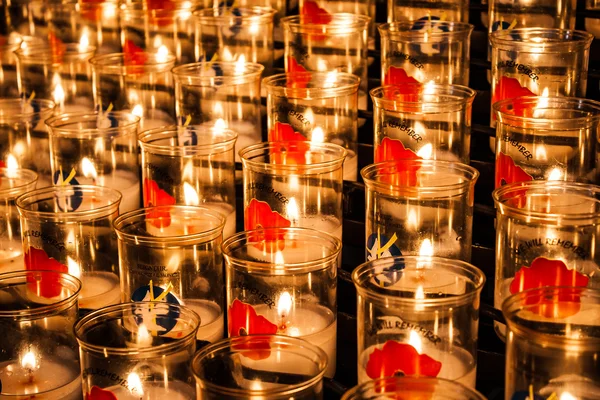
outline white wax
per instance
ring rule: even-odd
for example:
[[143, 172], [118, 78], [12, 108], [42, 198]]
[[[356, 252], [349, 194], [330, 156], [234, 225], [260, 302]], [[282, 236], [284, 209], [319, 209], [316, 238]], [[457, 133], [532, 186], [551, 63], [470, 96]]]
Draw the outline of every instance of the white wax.
[[141, 382], [143, 394], [138, 391], [131, 391], [127, 388], [122, 386], [113, 386], [103, 389], [113, 393], [118, 400], [186, 400], [195, 399], [195, 388], [183, 382], [174, 380], [168, 380], [165, 382]]
[[58, 362], [57, 360], [41, 359], [38, 368], [30, 372], [22, 367], [20, 363], [13, 361], [5, 362], [0, 364], [0, 382], [2, 382], [0, 397], [9, 396], [13, 399], [60, 400], [73, 400], [82, 398], [80, 370], [76, 368], [69, 368], [64, 362]]
[[11, 246], [16, 243], [9, 241], [2, 241], [0, 244], [1, 249], [0, 250], [0, 273], [24, 270], [24, 261], [22, 251], [22, 246], [18, 241], [16, 246]]
[[[391, 290], [398, 290], [415, 291], [419, 288], [423, 289], [424, 294], [431, 293], [440, 293], [458, 295], [464, 294], [466, 290], [466, 277], [460, 278], [454, 273], [440, 269], [417, 270], [412, 268], [418, 268], [418, 265], [408, 266], [412, 269], [405, 268], [402, 273], [401, 278], [393, 285], [388, 288]], [[423, 261], [421, 265], [426, 266], [427, 262]], [[422, 260], [426, 260], [425, 256]]]
[[122, 197], [119, 209], [119, 213], [121, 214], [125, 212], [132, 211], [140, 208], [140, 184], [139, 177], [133, 173], [125, 171], [118, 171], [111, 175], [98, 177], [96, 184], [118, 190], [122, 195]]
[[236, 233], [236, 212], [235, 208], [228, 204], [224, 203], [219, 203], [207, 202], [200, 205], [216, 210], [217, 211], [226, 217], [225, 225], [223, 231], [223, 240], [228, 238]]
[[97, 309], [106, 306], [120, 303], [120, 298], [121, 294], [119, 276], [110, 272], [88, 272], [81, 275], [80, 279], [82, 283], [82, 287], [78, 299], [80, 308], [93, 309]]
[[[190, 219], [186, 219], [183, 223], [178, 216], [171, 216], [171, 222], [168, 226], [159, 228], [150, 222], [146, 222], [146, 229], [149, 234], [158, 237], [169, 237], [182, 236], [200, 233], [216, 225], [215, 224], [205, 225], [202, 220], [202, 215], [197, 215]], [[225, 219], [225, 224], [223, 230], [223, 237], [226, 238], [235, 234], [236, 228], [236, 210], [228, 204], [224, 203], [202, 203], [202, 206], [213, 209], [222, 214]], [[214, 220], [211, 216], [210, 220]]]
[[212, 342], [218, 341], [224, 337], [224, 315], [222, 309], [215, 303], [211, 301], [201, 300], [193, 300], [185, 299], [183, 302], [185, 306], [189, 307], [200, 316], [200, 327], [197, 333], [197, 339]]
[[342, 226], [342, 222], [335, 220], [332, 218], [325, 219], [324, 217], [322, 218], [309, 218], [301, 219], [298, 221], [292, 221], [292, 227], [298, 227], [311, 228], [317, 230], [321, 232], [325, 232], [341, 240], [343, 231]]

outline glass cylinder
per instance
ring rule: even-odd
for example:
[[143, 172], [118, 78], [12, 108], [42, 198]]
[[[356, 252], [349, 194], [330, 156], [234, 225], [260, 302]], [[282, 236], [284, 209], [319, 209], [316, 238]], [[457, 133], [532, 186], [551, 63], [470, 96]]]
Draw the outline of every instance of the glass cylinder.
[[88, 62], [94, 55], [96, 49], [92, 46], [84, 46], [73, 43], [65, 44], [58, 39], [50, 40], [50, 45], [33, 45], [19, 48], [15, 53], [17, 57], [17, 68], [19, 92], [24, 98], [40, 98], [51, 99], [57, 104], [57, 112], [67, 112], [88, 111], [93, 109], [91, 66]]
[[253, 335], [226, 339], [204, 348], [196, 354], [192, 362], [192, 367], [196, 382], [197, 400], [250, 400], [254, 399], [275, 400], [323, 400], [323, 388], [322, 379], [327, 363], [327, 356], [321, 349], [301, 339], [277, 335]]
[[468, 165], [437, 160], [418, 160], [406, 158], [400, 160], [388, 161], [370, 165], [360, 171], [366, 186], [366, 259], [372, 260], [384, 257], [406, 255], [436, 256], [469, 261], [471, 256], [474, 191], [474, 187], [480, 172]]
[[195, 51], [196, 59], [206, 61], [213, 60], [250, 62], [262, 64], [265, 68], [266, 74], [270, 75], [273, 63], [273, 52], [274, 48], [273, 31], [275, 10], [264, 7], [239, 7], [227, 7], [207, 8], [194, 12], [196, 23]]
[[77, 297], [81, 287], [81, 282], [70, 275], [53, 271], [21, 271], [0, 274], [0, 334], [2, 341], [0, 356], [0, 397], [14, 399], [77, 400], [82, 399], [81, 379], [77, 345], [72, 328], [78, 316]]
[[38, 175], [37, 187], [43, 187], [52, 185], [48, 134], [44, 121], [53, 115], [55, 108], [55, 103], [51, 100], [12, 98], [0, 98], [0, 166], [4, 167], [28, 169], [35, 171]]
[[461, 22], [468, 22], [469, 18], [469, 0], [453, 0], [435, 1], [429, 0], [425, 1], [419, 0], [387, 0], [387, 7], [388, 12], [387, 22], [401, 21], [434, 20], [441, 20]]
[[118, 112], [95, 112], [58, 115], [46, 120], [50, 139], [50, 154], [54, 185], [66, 185], [89, 184], [109, 187], [118, 190], [123, 196], [120, 207], [121, 213], [139, 208], [141, 198], [139, 173], [137, 132], [140, 118], [130, 113]]
[[136, 1], [126, 2], [121, 5], [120, 17], [121, 37], [123, 49], [128, 45], [148, 53], [156, 53], [163, 56], [168, 54], [175, 55], [178, 64], [194, 62], [194, 25], [192, 12], [200, 4], [197, 0], [187, 1], [174, 0], [176, 1]]
[[[285, 69], [286, 73], [311, 72], [346, 72], [358, 76], [360, 80], [358, 99], [358, 109], [366, 109], [368, 85], [367, 73], [368, 29], [370, 20], [368, 16], [343, 13], [335, 13], [330, 15], [325, 14], [289, 16], [282, 19], [284, 30], [284, 57]], [[298, 83], [302, 88], [303, 82]]]
[[576, 20], [576, 0], [559, 1], [549, 0], [530, 0], [526, 2], [520, 2], [497, 0], [488, 0], [489, 24], [489, 33], [499, 30], [509, 30], [515, 28], [543, 28], [574, 29]]
[[215, 62], [211, 61], [184, 65], [177, 67], [172, 70], [175, 80], [176, 115], [180, 125], [199, 125], [205, 127], [229, 128], [238, 134], [235, 149], [236, 161], [240, 161], [238, 151], [247, 146], [261, 141], [262, 136], [261, 113], [261, 97], [260, 80], [264, 67], [260, 64], [244, 62]]
[[198, 339], [213, 342], [222, 338], [224, 330], [224, 309], [223, 288], [224, 284], [221, 247], [223, 227], [225, 222], [225, 216], [206, 207], [192, 206], [161, 206], [141, 209], [124, 214], [117, 218], [114, 224], [118, 238], [121, 281], [121, 298], [122, 302], [135, 301], [161, 301], [171, 304], [184, 305], [198, 314], [201, 319], [197, 335]]
[[119, 302], [120, 298], [117, 247], [117, 242], [112, 223], [117, 216], [121, 195], [116, 190], [97, 186], [75, 185], [49, 186], [29, 192], [17, 198], [16, 203], [20, 215], [25, 269], [30, 270], [38, 270], [45, 269], [68, 273], [80, 279], [82, 283], [82, 289], [79, 295], [79, 307], [87, 309], [95, 309]]
[[173, 90], [174, 85], [171, 70], [175, 63], [175, 57], [171, 55], [162, 55], [138, 51], [126, 45], [124, 53], [114, 53], [94, 57], [90, 61], [92, 68], [94, 91], [94, 102], [97, 109], [102, 110], [126, 111], [140, 117], [140, 130], [150, 129], [175, 123], [175, 104]]
[[[558, 181], [528, 181], [504, 186], [495, 190], [493, 196], [497, 211], [496, 222], [496, 260], [495, 305], [498, 309], [507, 297], [527, 289], [545, 286], [584, 286], [596, 287], [600, 285], [599, 271], [600, 259], [595, 247], [600, 239], [600, 187], [591, 185]], [[496, 329], [500, 336], [504, 336], [504, 327], [497, 324]]]
[[0, 168], [0, 273], [22, 270], [25, 268], [21, 239], [21, 230], [19, 214], [14, 200], [22, 194], [35, 190], [37, 179], [37, 174], [32, 171], [24, 169]]
[[[585, 30], [593, 34], [596, 38], [600, 37], [600, 19], [596, 18], [585, 18]], [[596, 11], [596, 12], [600, 10], [600, 0], [586, 0], [586, 10]]]
[[546, 287], [523, 291], [510, 297], [503, 303], [502, 308], [508, 327], [506, 358], [505, 390], [506, 398], [519, 399], [531, 398], [540, 399], [571, 399], [588, 400], [597, 399], [600, 395], [600, 370], [597, 365], [600, 354], [600, 290], [569, 287]]
[[470, 50], [470, 37], [474, 26], [466, 23], [433, 20], [421, 20], [414, 22], [397, 22], [380, 25], [379, 30], [381, 38], [381, 59], [382, 85], [422, 82], [433, 82], [441, 84], [456, 84], [468, 86], [469, 80]]
[[80, 352], [83, 392], [87, 399], [158, 399], [185, 400], [195, 398], [192, 373], [190, 363], [196, 348], [196, 332], [200, 323], [200, 317], [192, 310], [184, 306], [159, 302], [145, 302], [125, 303], [103, 308], [91, 313], [80, 319], [74, 327], [75, 335], [80, 346]]
[[600, 120], [600, 102], [576, 98], [552, 97], [536, 97], [530, 96], [504, 100], [496, 103], [492, 106], [496, 116], [496, 151], [495, 188], [510, 183], [539, 179], [594, 182], [600, 174], [596, 169], [596, 163], [599, 158], [596, 147], [597, 137]]
[[456, 381], [470, 388], [475, 388], [479, 306], [480, 294], [486, 278], [481, 270], [463, 261], [424, 256], [406, 256], [402, 257], [388, 257], [363, 263], [353, 271], [352, 276], [357, 292], [358, 368], [359, 383], [374, 379], [396, 375], [437, 377]]
[[440, 378], [422, 377], [396, 377], [379, 378], [371, 381], [365, 382], [349, 390], [343, 395], [341, 400], [376, 400], [400, 399], [455, 400], [487, 400], [482, 394], [459, 383]]
[[386, 86], [373, 89], [370, 93], [373, 101], [374, 117], [374, 161], [378, 162], [402, 158], [446, 160], [468, 163], [470, 159], [471, 125], [472, 105], [476, 92], [468, 87], [456, 85], [445, 85], [413, 83], [395, 86]]
[[243, 166], [244, 220], [244, 230], [251, 230], [260, 227], [300, 227], [311, 228], [326, 232], [341, 239], [343, 214], [342, 204], [343, 176], [342, 166], [347, 153], [342, 147], [334, 144], [291, 141], [293, 142], [263, 142], [243, 149], [240, 153]]
[[18, 88], [16, 68], [16, 55], [13, 53], [21, 46], [21, 39], [19, 35], [0, 35], [0, 97], [16, 97], [19, 95]]
[[344, 162], [344, 180], [357, 180], [358, 91], [360, 79], [352, 74], [332, 72], [326, 73], [314, 72], [308, 73], [279, 74], [264, 79], [263, 83], [267, 92], [268, 141], [279, 141], [286, 142], [293, 141], [326, 142], [338, 144], [347, 149], [347, 156]]
[[322, 349], [329, 359], [325, 375], [332, 378], [336, 369], [337, 306], [336, 301], [337, 273], [341, 250], [341, 240], [321, 231], [302, 228], [264, 228], [239, 233], [223, 242], [226, 274], [228, 314], [228, 331], [230, 337], [260, 334], [279, 334], [300, 337]]

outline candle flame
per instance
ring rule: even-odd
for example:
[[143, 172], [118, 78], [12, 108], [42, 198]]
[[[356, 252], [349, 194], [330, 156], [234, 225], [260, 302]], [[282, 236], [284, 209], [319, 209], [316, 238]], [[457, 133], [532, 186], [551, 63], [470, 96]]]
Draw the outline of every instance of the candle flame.
[[560, 396], [559, 400], [577, 400], [577, 398], [571, 394], [569, 392], [565, 391]]
[[68, 273], [73, 276], [80, 278], [81, 274], [81, 268], [79, 264], [72, 258], [68, 256], [67, 257], [67, 261]]
[[22, 367], [26, 369], [31, 370], [35, 369], [38, 367], [37, 358], [35, 354], [32, 350], [28, 350], [22, 357], [20, 362]]
[[222, 56], [223, 60], [229, 62], [233, 60], [233, 57], [228, 47], [227, 46], [223, 48]]
[[82, 30], [82, 34], [79, 43], [78, 48], [79, 52], [85, 52], [88, 48], [90, 44], [88, 36], [88, 28], [84, 26]]
[[299, 218], [299, 212], [297, 203], [294, 197], [291, 197], [286, 207], [286, 213], [289, 220], [293, 222], [297, 222]]
[[59, 105], [61, 110], [64, 108], [65, 97], [65, 92], [63, 87], [61, 78], [59, 74], [55, 72], [53, 76], [51, 84], [54, 88], [52, 94], [54, 102]]
[[6, 160], [7, 177], [11, 178], [15, 178], [17, 175], [17, 171], [19, 168], [19, 164], [15, 156], [9, 153]]
[[214, 130], [215, 134], [222, 134], [223, 132], [227, 127], [227, 125], [225, 121], [221, 118], [220, 118], [218, 119], [217, 119], [214, 125]]
[[423, 146], [417, 151], [417, 155], [422, 158], [427, 160], [432, 158], [433, 147], [431, 143], [428, 143]]
[[435, 94], [435, 82], [432, 80], [431, 80], [424, 85], [423, 94], [426, 95], [431, 95]]
[[130, 391], [130, 392], [134, 393], [135, 392], [137, 396], [138, 395], [143, 395], [143, 389], [141, 380], [138, 374], [134, 372], [128, 374], [127, 380], [127, 384]]
[[557, 181], [562, 179], [563, 177], [563, 172], [561, 168], [555, 167], [550, 172], [547, 178], [548, 181]]
[[323, 59], [318, 59], [317, 62], [317, 71], [322, 72], [324, 72], [328, 70], [328, 66], [327, 62]]
[[333, 88], [336, 86], [338, 78], [337, 79], [338, 74], [337, 70], [333, 70], [333, 71], [328, 72], [325, 79], [324, 86], [326, 88]]
[[313, 129], [311, 137], [311, 142], [316, 143], [323, 143], [325, 140], [325, 135], [323, 130], [321, 127], [317, 127]]
[[97, 177], [97, 173], [96, 169], [94, 165], [90, 159], [86, 157], [83, 157], [81, 162], [82, 172], [84, 176], [84, 177], [89, 178], [96, 179]]
[[432, 243], [430, 239], [424, 239], [422, 243], [420, 248], [419, 255], [422, 257], [430, 257], [434, 255], [434, 252]]
[[239, 56], [239, 57], [235, 64], [234, 71], [234, 75], [242, 75], [245, 73], [246, 69], [246, 59], [244, 55], [243, 54]]
[[[223, 118], [224, 111], [222, 106], [220, 102], [216, 102], [213, 108], [213, 112], [214, 116], [220, 119]], [[225, 123], [224, 120], [223, 123]], [[216, 126], [216, 123], [215, 124]]]
[[169, 54], [169, 52], [168, 48], [164, 45], [160, 45], [158, 48], [156, 55], [156, 61], [160, 63], [162, 63], [167, 62]]
[[261, 383], [261, 381], [257, 380], [252, 380], [250, 383], [250, 390], [255, 391], [260, 391], [264, 389]]
[[278, 314], [282, 317], [284, 317], [288, 316], [292, 307], [292, 296], [286, 291], [284, 291], [280, 296], [277, 305]]
[[117, 11], [117, 4], [115, 4], [111, 2], [103, 2], [102, 5], [102, 16], [103, 20], [112, 20], [116, 17]]
[[139, 325], [137, 335], [137, 343], [140, 345], [144, 346], [148, 346], [152, 344], [152, 337], [149, 331], [146, 326], [143, 323]]
[[312, 110], [313, 109], [309, 107], [305, 109], [304, 116], [305, 118], [310, 124], [314, 124], [314, 114]]
[[142, 118], [144, 114], [144, 110], [141, 104], [136, 104], [133, 108], [131, 112], [134, 115], [140, 118]]
[[199, 205], [200, 203], [199, 195], [193, 186], [187, 182], [184, 182], [183, 188], [184, 194], [184, 199], [185, 205]]
[[415, 230], [417, 229], [418, 221], [416, 209], [412, 208], [408, 211], [407, 224], [407, 226]]
[[544, 145], [539, 145], [535, 147], [535, 151], [534, 149], [536, 159], [545, 161], [546, 159], [547, 161], [547, 153]]
[[413, 347], [414, 347], [416, 351], [420, 354], [421, 354], [422, 350], [422, 343], [421, 339], [416, 331], [412, 330], [410, 332], [409, 340], [409, 344]]

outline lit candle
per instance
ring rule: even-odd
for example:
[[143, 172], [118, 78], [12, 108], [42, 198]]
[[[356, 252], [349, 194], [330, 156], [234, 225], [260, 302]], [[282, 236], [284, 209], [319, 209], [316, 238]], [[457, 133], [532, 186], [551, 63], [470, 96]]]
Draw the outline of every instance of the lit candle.
[[67, 263], [68, 273], [80, 279], [82, 283], [82, 287], [78, 299], [80, 308], [89, 309], [97, 309], [102, 307], [119, 303], [121, 295], [119, 276], [115, 273], [103, 271], [87, 272], [82, 273], [79, 263], [69, 256], [67, 256]]

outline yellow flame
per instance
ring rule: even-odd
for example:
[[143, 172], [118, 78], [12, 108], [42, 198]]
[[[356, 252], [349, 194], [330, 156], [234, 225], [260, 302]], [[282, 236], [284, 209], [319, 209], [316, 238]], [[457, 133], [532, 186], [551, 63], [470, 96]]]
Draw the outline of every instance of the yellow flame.
[[185, 205], [199, 205], [200, 203], [199, 195], [193, 186], [187, 182], [184, 182], [183, 188], [184, 192], [184, 197]]
[[32, 370], [37, 368], [38, 367], [37, 358], [35, 354], [32, 350], [29, 350], [22, 356], [20, 362], [22, 367], [26, 369]]
[[555, 181], [562, 180], [563, 176], [563, 172], [561, 168], [555, 167], [550, 172], [547, 178], [547, 180], [551, 181]]
[[156, 54], [156, 61], [160, 63], [164, 63], [168, 60], [169, 52], [168, 48], [164, 45], [160, 45], [162, 46], [159, 46]]
[[325, 135], [323, 129], [318, 126], [313, 129], [311, 137], [311, 142], [316, 143], [323, 143], [325, 140]]
[[278, 314], [281, 316], [288, 316], [292, 307], [292, 296], [286, 291], [284, 291], [280, 296], [278, 300], [277, 307]]
[[67, 261], [68, 273], [73, 276], [80, 278], [81, 274], [81, 270], [80, 266], [75, 260], [68, 256], [67, 257]]
[[289, 220], [293, 222], [295, 221], [297, 222], [299, 218], [299, 213], [298, 206], [296, 201], [294, 197], [290, 198], [288, 203], [286, 207], [286, 213]]
[[412, 330], [410, 332], [409, 340], [409, 344], [413, 347], [414, 347], [416, 351], [420, 354], [422, 353], [422, 343], [421, 339], [416, 331]]
[[144, 392], [143, 389], [141, 380], [138, 374], [134, 372], [128, 374], [127, 381], [127, 385], [130, 389], [131, 392], [136, 394], [137, 395], [143, 395]]
[[246, 59], [244, 55], [240, 55], [237, 61], [235, 62], [234, 75], [242, 75], [245, 73], [246, 69]]
[[433, 147], [431, 143], [428, 143], [423, 146], [417, 151], [417, 155], [422, 158], [427, 160], [432, 158]]
[[82, 34], [78, 46], [79, 52], [85, 52], [89, 46], [90, 44], [88, 36], [88, 29], [85, 25], [82, 30]]
[[52, 96], [55, 103], [60, 106], [60, 109], [64, 108], [65, 97], [66, 97], [61, 78], [59, 74], [55, 72], [52, 79], [52, 84], [53, 88]]
[[96, 169], [94, 165], [90, 159], [86, 157], [83, 157], [81, 162], [82, 172], [84, 176], [84, 177], [89, 178], [96, 179], [97, 177], [97, 173]]
[[140, 118], [143, 118], [144, 114], [144, 110], [142, 106], [143, 105], [138, 104], [134, 106], [131, 112], [134, 115]]
[[424, 239], [422, 243], [420, 248], [419, 255], [422, 257], [429, 257], [433, 256], [434, 252], [432, 243], [430, 239]]

